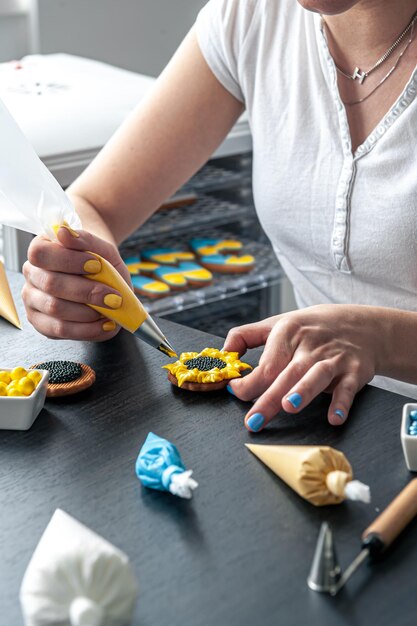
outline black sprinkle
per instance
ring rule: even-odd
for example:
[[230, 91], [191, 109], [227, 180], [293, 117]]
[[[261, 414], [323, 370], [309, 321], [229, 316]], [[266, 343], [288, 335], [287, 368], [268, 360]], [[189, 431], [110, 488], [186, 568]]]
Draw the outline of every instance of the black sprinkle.
[[36, 366], [36, 369], [43, 369], [49, 371], [49, 384], [59, 384], [71, 382], [81, 377], [82, 375], [82, 368], [80, 364], [68, 361], [47, 361]]
[[200, 371], [208, 371], [214, 368], [223, 369], [227, 366], [226, 362], [220, 359], [212, 357], [206, 356], [202, 356], [194, 358], [188, 360], [184, 363], [186, 367], [190, 370], [197, 368]]

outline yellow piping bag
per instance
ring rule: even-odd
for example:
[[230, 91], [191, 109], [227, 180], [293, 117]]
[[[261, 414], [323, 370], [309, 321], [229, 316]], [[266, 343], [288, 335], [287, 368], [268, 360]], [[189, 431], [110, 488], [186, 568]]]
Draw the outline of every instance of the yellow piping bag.
[[[73, 230], [82, 228], [81, 222], [69, 199], [57, 181], [36, 154], [34, 150], [3, 103], [0, 100], [0, 224], [29, 232], [36, 235], [43, 234], [56, 241], [56, 231], [62, 224]], [[114, 267], [102, 257], [94, 253], [90, 253], [101, 262], [101, 271], [96, 274], [87, 274], [87, 278], [107, 285], [119, 291], [123, 298], [122, 308], [116, 310], [89, 305], [107, 318], [111, 319], [146, 342], [170, 357], [177, 356], [171, 345], [127, 284]]]

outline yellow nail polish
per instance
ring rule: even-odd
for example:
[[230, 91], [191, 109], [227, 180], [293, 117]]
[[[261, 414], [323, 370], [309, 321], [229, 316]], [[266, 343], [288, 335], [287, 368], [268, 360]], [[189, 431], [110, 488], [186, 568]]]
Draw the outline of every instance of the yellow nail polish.
[[104, 298], [104, 304], [110, 308], [113, 309], [119, 309], [122, 305], [123, 301], [121, 296], [114, 294], [107, 294]]
[[83, 268], [86, 273], [91, 274], [95, 274], [100, 272], [102, 268], [101, 264], [99, 260], [91, 259], [87, 261], [84, 264]]
[[102, 328], [105, 331], [113, 331], [116, 327], [116, 323], [113, 321], [107, 321], [103, 323]]
[[58, 224], [53, 226], [52, 228], [55, 233], [56, 236], [59, 229], [60, 228], [65, 228], [73, 237], [78, 238], [80, 237], [79, 233], [72, 229], [67, 222], [62, 223], [64, 224]]

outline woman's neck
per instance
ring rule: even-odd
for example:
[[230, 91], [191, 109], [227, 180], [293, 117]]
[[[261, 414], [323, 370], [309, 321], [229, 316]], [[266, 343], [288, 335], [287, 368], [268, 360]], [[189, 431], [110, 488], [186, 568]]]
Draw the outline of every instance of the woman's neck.
[[365, 68], [373, 64], [377, 58], [385, 52], [409, 23], [413, 15], [417, 10], [417, 0], [364, 0], [342, 14], [324, 16], [329, 44], [335, 62], [345, 67], [350, 68], [360, 65]]

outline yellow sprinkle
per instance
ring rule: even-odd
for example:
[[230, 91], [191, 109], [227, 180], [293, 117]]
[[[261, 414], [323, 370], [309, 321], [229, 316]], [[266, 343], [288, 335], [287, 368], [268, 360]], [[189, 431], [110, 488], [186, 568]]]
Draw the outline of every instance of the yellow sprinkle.
[[12, 380], [18, 380], [26, 376], [27, 376], [27, 372], [25, 368], [24, 368], [20, 366], [15, 368], [10, 372], [10, 376]]
[[26, 377], [20, 379], [16, 388], [20, 391], [26, 396], [30, 396], [34, 390], [35, 388], [35, 382], [26, 376]]
[[0, 371], [0, 382], [2, 382], [6, 384], [6, 385], [10, 383], [11, 380], [10, 373], [6, 371]]
[[42, 377], [42, 374], [37, 370], [32, 370], [28, 372], [27, 377], [32, 380], [35, 384], [36, 387], [39, 383]]
[[8, 396], [11, 397], [21, 397], [25, 395], [16, 387], [11, 388], [13, 389], [8, 390]]

